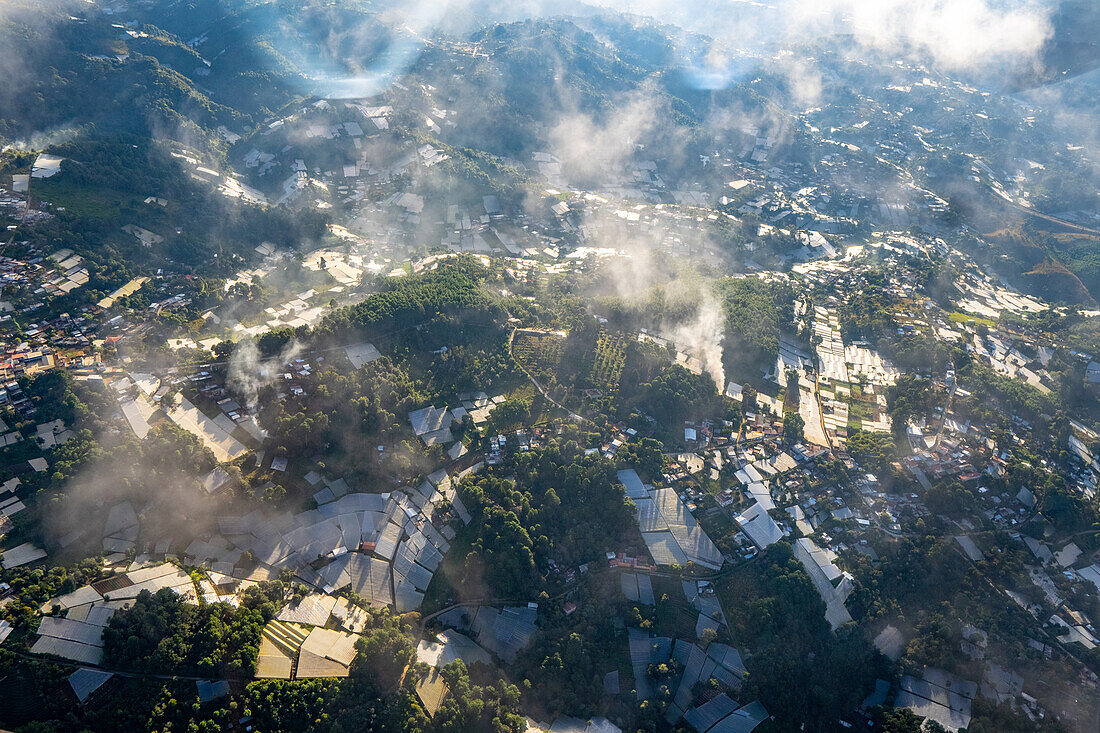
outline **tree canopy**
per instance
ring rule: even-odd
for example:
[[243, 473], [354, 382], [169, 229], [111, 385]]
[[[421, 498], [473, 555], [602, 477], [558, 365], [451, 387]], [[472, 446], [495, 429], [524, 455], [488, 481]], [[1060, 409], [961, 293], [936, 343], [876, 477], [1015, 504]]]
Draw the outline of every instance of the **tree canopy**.
[[247, 608], [235, 608], [224, 602], [192, 606], [170, 589], [161, 589], [155, 594], [142, 590], [131, 608], [117, 611], [104, 631], [104, 660], [109, 667], [146, 672], [206, 675], [213, 677], [244, 678], [254, 674], [262, 631], [265, 620], [260, 612]]

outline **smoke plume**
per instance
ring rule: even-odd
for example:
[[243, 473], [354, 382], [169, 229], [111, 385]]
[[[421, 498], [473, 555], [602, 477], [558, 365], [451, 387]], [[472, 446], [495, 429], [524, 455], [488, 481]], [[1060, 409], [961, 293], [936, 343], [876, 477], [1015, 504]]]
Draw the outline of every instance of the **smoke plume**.
[[278, 356], [264, 359], [255, 341], [250, 338], [238, 343], [230, 359], [227, 378], [227, 384], [232, 391], [241, 396], [252, 411], [256, 411], [260, 389], [275, 382], [286, 364], [301, 354], [302, 348], [297, 340], [293, 340], [285, 346]]
[[725, 389], [725, 380], [723, 364], [723, 342], [725, 334], [725, 315], [722, 307], [718, 300], [708, 287], [703, 286], [698, 289], [698, 306], [692, 319], [678, 323], [670, 331], [671, 338], [677, 345], [697, 358], [701, 361], [705, 372], [713, 378], [719, 392]]

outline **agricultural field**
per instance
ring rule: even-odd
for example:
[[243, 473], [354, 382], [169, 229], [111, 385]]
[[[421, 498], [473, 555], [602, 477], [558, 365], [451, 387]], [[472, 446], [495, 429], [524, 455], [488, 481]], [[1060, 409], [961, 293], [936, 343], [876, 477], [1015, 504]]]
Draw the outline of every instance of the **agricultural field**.
[[618, 391], [626, 356], [628, 337], [625, 333], [611, 332], [601, 329], [593, 356], [589, 372], [588, 381], [590, 388], [600, 390], [604, 395], [612, 396]]
[[555, 333], [537, 333], [524, 331], [517, 333], [513, 339], [512, 350], [513, 355], [519, 364], [538, 380], [544, 382], [555, 375], [556, 371], [560, 364], [565, 340], [561, 334]]

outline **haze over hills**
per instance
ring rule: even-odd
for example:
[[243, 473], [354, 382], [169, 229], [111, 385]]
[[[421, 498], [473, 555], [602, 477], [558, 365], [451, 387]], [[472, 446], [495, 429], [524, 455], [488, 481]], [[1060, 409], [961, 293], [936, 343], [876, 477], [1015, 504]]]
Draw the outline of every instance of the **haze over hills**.
[[[804, 40], [800, 57], [748, 55], [709, 69], [705, 51], [728, 43], [650, 23], [641, 26], [612, 16], [590, 14], [570, 20], [525, 22], [445, 36], [438, 28], [441, 12], [386, 14], [362, 2], [315, 8], [308, 4], [210, 2], [175, 4], [165, 13], [155, 6], [135, 18], [144, 30], [128, 30], [121, 41], [109, 14], [73, 23], [59, 10], [55, 18], [25, 23], [17, 9], [9, 13], [16, 54], [31, 69], [45, 57], [63, 74], [10, 74], [5, 135], [12, 140], [60, 134], [91, 124], [101, 134], [120, 130], [180, 142], [210, 157], [209, 162], [241, 169], [241, 160], [225, 159], [229, 147], [221, 128], [246, 138], [265, 128], [302, 95], [338, 96], [378, 91], [389, 101], [400, 97], [404, 113], [430, 111], [429, 105], [450, 98], [465, 124], [425, 135], [448, 144], [518, 159], [553, 145], [553, 134], [578, 140], [594, 126], [622, 128], [620, 141], [661, 153], [670, 175], [699, 177], [698, 165], [686, 171], [683, 165], [712, 148], [739, 123], [785, 125], [801, 144], [812, 145], [814, 136], [797, 117], [825, 97], [834, 101], [828, 114], [859, 115], [863, 105], [840, 89], [841, 82], [864, 85], [912, 82], [919, 71], [883, 73], [881, 48], [869, 43], [860, 60], [836, 55], [836, 36]], [[1014, 130], [1002, 125], [983, 132], [990, 150], [1038, 160], [1054, 129]], [[1068, 285], [1074, 299], [1096, 294], [1091, 265], [1050, 245], [1038, 245], [1041, 256], [1087, 281]], [[1069, 190], [1086, 191], [1093, 174], [1077, 163], [1036, 185], [1061, 187], [1052, 195], [1063, 209], [1073, 207]], [[1055, 101], [1046, 96], [1056, 111], [1048, 123], [1087, 137], [1087, 121], [1063, 95]], [[982, 196], [989, 190], [967, 191], [970, 172], [962, 165], [937, 182], [936, 192], [944, 198]], [[400, 77], [439, 87], [440, 95], [405, 93], [388, 85]], [[938, 110], [915, 110], [911, 120], [927, 128], [937, 121]], [[1009, 253], [1019, 274], [1032, 271], [1028, 258]], [[591, 151], [579, 144], [565, 155], [591, 160]], [[452, 79], [449, 68], [469, 63], [470, 75]], [[442, 24], [461, 27], [462, 6]], [[1058, 36], [1050, 36], [1036, 52], [1038, 59]], [[110, 105], [94, 103], [100, 92], [109, 92]], [[931, 49], [932, 60], [954, 55]], [[404, 125], [412, 132], [418, 121], [407, 118]], [[875, 60], [875, 74], [861, 67]]]
[[0, 691], [0, 727], [23, 731], [739, 731], [1096, 731], [1100, 661], [1100, 222], [1094, 6], [1075, 0], [458, 1], [284, 0], [10, 0], [0, 5]]

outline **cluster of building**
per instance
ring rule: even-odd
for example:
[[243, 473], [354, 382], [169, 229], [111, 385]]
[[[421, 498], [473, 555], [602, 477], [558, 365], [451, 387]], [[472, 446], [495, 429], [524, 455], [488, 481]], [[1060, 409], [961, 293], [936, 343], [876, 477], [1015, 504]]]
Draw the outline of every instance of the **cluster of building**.
[[673, 566], [686, 566], [689, 562], [705, 568], [718, 569], [723, 563], [722, 555], [685, 505], [674, 488], [657, 488], [643, 484], [635, 471], [628, 469], [619, 472], [618, 477], [625, 487], [626, 496], [634, 502], [642, 536], [654, 560], [658, 565]]
[[[666, 721], [673, 726], [683, 720], [700, 733], [749, 733], [769, 717], [766, 710], [758, 701], [743, 705], [730, 696], [739, 694], [746, 670], [738, 649], [713, 641], [704, 647], [692, 642], [668, 637], [655, 637], [639, 629], [627, 628], [631, 667], [634, 674], [634, 689], [639, 700], [655, 700], [658, 690], [650, 671], [661, 666], [680, 672], [660, 683], [675, 691], [664, 715]], [[696, 687], [713, 679], [722, 691], [697, 705]], [[619, 680], [615, 679], [615, 687], [619, 687]]]

